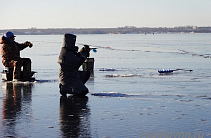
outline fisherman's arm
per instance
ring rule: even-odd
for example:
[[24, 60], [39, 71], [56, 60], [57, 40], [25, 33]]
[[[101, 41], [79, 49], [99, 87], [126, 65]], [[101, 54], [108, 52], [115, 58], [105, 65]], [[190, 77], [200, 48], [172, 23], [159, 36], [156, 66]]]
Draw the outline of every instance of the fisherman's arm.
[[19, 49], [20, 50], [22, 50], [26, 48], [26, 47], [30, 47], [30, 48], [34, 45], [30, 42], [27, 41], [21, 44], [16, 42], [15, 42]]
[[90, 54], [89, 55], [90, 50], [89, 46], [84, 46], [80, 51], [78, 54], [79, 54], [79, 61], [76, 67], [77, 68], [79, 68], [89, 56]]

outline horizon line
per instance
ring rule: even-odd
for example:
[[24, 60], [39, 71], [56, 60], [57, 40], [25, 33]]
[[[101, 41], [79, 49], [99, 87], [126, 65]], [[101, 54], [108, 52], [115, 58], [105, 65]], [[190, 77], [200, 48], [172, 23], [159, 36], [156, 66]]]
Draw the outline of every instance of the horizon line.
[[50, 28], [40, 28], [36, 27], [26, 28], [12, 28], [8, 29], [10, 28], [4, 29], [0, 29], [1, 30], [12, 30], [27, 29], [101, 29], [116, 28], [169, 28], [184, 27], [211, 27], [211, 26], [201, 26], [187, 25], [185, 25], [183, 26], [166, 27], [142, 27], [130, 26], [116, 27], [95, 27], [91, 28], [93, 27], [82, 28], [74, 27], [76, 28], [70, 27], [65, 27], [61, 28], [63, 27], [59, 28], [60, 27], [56, 28], [58, 27], [52, 28], [54, 27]]

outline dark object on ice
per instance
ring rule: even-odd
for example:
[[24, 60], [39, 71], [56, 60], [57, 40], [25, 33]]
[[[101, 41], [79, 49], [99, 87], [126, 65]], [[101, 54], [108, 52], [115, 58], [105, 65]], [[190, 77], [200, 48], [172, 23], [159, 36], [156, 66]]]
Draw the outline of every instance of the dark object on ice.
[[172, 70], [170, 69], [166, 70], [162, 69], [164, 70], [158, 70], [159, 73], [171, 73], [176, 70]]
[[[11, 68], [5, 67], [1, 73], [2, 80], [7, 81], [12, 81], [13, 79], [13, 68]], [[32, 81], [36, 79], [32, 76], [37, 72], [31, 71], [31, 79], [30, 80], [25, 80], [27, 81]], [[21, 71], [21, 78], [20, 79], [24, 81], [26, 81], [24, 80], [23, 79], [23, 71]]]
[[168, 70], [162, 69], [164, 70], [158, 70], [159, 73], [171, 73], [175, 71], [181, 70], [186, 71], [190, 71], [190, 72], [194, 70], [181, 69], [176, 69], [174, 70], [170, 69], [166, 69]]

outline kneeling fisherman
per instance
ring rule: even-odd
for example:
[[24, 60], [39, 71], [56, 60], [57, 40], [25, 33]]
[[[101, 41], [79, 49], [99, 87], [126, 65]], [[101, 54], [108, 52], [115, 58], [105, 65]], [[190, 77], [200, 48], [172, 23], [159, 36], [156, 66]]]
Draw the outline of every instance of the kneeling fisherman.
[[62, 46], [58, 61], [59, 67], [59, 81], [60, 93], [62, 96], [66, 96], [67, 92], [68, 94], [72, 94], [78, 96], [84, 96], [89, 92], [88, 88], [84, 85], [86, 83], [90, 76], [90, 72], [88, 71], [79, 71], [79, 68], [83, 63], [89, 55], [90, 49], [88, 46], [84, 47], [78, 53], [78, 48], [79, 47], [75, 46], [76, 38], [76, 36], [72, 34], [65, 34], [63, 40], [63, 46]]

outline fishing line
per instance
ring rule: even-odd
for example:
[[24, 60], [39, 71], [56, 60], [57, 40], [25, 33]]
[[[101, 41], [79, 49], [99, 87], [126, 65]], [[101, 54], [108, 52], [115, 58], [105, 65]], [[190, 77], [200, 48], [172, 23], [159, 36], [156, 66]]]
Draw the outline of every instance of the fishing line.
[[80, 43], [76, 43], [79, 45], [84, 45], [82, 46], [86, 45], [91, 46], [98, 48], [107, 49], [108, 50], [112, 50], [125, 51], [142, 51], [140, 50], [132, 50], [128, 49], [130, 50], [124, 49], [112, 48], [109, 46], [101, 46], [91, 45]]

